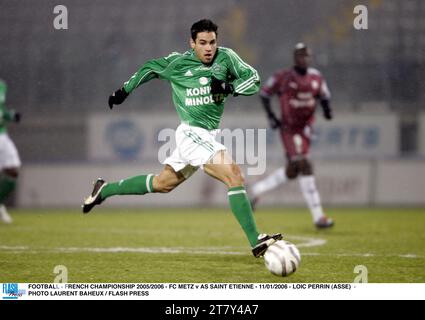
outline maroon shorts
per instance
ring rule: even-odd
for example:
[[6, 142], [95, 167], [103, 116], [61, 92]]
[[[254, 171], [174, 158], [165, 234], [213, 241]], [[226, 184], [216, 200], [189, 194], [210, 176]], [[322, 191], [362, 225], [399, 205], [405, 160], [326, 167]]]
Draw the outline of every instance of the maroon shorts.
[[296, 160], [304, 158], [308, 156], [310, 147], [310, 127], [303, 127], [305, 128], [290, 129], [286, 128], [281, 130], [281, 136], [282, 142], [284, 146], [288, 160]]

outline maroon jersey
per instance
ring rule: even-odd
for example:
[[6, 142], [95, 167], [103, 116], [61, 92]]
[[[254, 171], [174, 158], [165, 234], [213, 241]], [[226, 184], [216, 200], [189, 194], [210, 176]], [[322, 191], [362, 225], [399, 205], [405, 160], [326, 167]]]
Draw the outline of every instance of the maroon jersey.
[[293, 129], [301, 129], [307, 125], [311, 125], [314, 120], [314, 114], [317, 104], [317, 99], [330, 99], [330, 93], [325, 80], [322, 76], [319, 71], [313, 68], [308, 68], [305, 75], [298, 74], [294, 69], [284, 70], [278, 72], [268, 79], [267, 83], [261, 88], [261, 95], [265, 97], [270, 97], [278, 94], [281, 107], [281, 119], [283, 126], [290, 130]]
[[326, 83], [320, 72], [312, 68], [308, 68], [305, 75], [300, 75], [293, 69], [280, 71], [273, 75], [261, 89], [261, 96], [269, 98], [274, 95], [278, 95], [281, 107], [281, 118], [282, 126], [280, 132], [282, 141], [285, 147], [287, 157], [291, 160], [295, 160], [309, 156], [311, 139], [310, 134], [318, 99], [330, 99], [330, 93]]

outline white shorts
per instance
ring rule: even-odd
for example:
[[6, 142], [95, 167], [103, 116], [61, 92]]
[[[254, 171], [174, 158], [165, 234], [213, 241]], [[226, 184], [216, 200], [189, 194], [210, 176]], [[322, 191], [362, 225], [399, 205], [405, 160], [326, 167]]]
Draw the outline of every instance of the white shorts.
[[214, 139], [219, 132], [219, 130], [209, 130], [198, 127], [194, 127], [183, 123], [178, 126], [175, 134], [176, 144], [176, 148], [170, 156], [163, 163], [171, 166], [176, 172], [180, 171], [186, 179], [189, 177], [200, 167], [201, 167], [214, 157], [217, 152], [222, 150], [226, 150], [225, 146]]
[[9, 168], [20, 167], [21, 163], [18, 152], [14, 144], [7, 133], [0, 133], [0, 170], [4, 169], [5, 168]]

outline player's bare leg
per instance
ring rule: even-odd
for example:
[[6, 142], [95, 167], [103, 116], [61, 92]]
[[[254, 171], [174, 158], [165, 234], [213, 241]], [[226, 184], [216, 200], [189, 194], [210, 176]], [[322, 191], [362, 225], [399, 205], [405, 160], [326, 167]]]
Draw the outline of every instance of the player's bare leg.
[[152, 184], [153, 186], [153, 192], [164, 193], [168, 193], [175, 189], [179, 185], [187, 179], [184, 176], [181, 172], [176, 172], [170, 165], [165, 165], [163, 170], [158, 176], [154, 176]]
[[224, 151], [219, 151], [210, 161], [210, 162], [204, 165], [204, 170], [207, 174], [216, 179], [224, 183], [229, 188], [240, 187], [244, 187], [244, 180], [243, 176], [239, 167], [233, 160], [228, 153]]
[[252, 209], [244, 186], [244, 180], [240, 168], [225, 151], [219, 151], [208, 164], [204, 165], [204, 171], [212, 177], [224, 183], [228, 188], [228, 195], [230, 206], [232, 211], [245, 233], [251, 245], [253, 254], [256, 257], [262, 256], [270, 245], [276, 241], [282, 239], [282, 235], [278, 234], [270, 235], [260, 234], [257, 230], [256, 224], [252, 213]]
[[85, 200], [83, 206], [83, 212], [86, 213], [90, 212], [93, 207], [102, 203], [106, 199], [115, 195], [140, 195], [157, 192], [162, 193], [167, 193], [171, 191], [186, 179], [185, 178], [182, 173], [174, 171], [173, 167], [166, 165], [161, 173], [157, 175], [150, 174], [131, 177], [127, 179], [123, 179], [117, 182], [108, 183], [100, 177], [94, 184], [93, 191]]

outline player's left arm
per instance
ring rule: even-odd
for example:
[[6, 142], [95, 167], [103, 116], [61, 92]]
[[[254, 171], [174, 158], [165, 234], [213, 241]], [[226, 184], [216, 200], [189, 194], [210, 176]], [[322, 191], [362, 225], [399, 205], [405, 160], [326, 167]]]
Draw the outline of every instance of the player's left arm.
[[229, 61], [229, 70], [233, 80], [231, 82], [233, 89], [233, 95], [243, 95], [247, 96], [252, 95], [256, 93], [260, 90], [260, 78], [258, 72], [251, 66], [240, 58], [233, 50], [226, 48], [225, 51], [228, 57]]
[[319, 97], [321, 106], [322, 106], [323, 112], [325, 119], [330, 120], [333, 118], [333, 111], [330, 104], [331, 95], [325, 79], [322, 78], [321, 84]]

